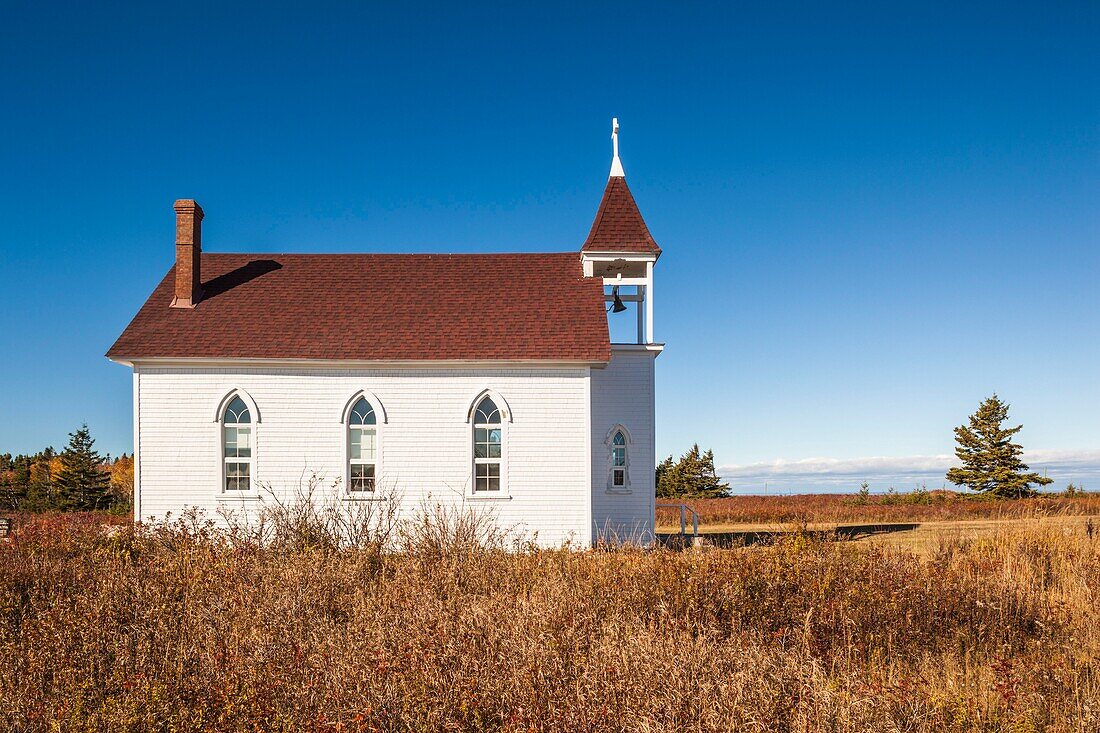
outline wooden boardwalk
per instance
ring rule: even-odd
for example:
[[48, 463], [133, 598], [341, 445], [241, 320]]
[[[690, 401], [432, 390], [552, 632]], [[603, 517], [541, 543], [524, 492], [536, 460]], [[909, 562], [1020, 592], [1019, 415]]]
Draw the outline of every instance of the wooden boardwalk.
[[[860, 539], [881, 534], [913, 531], [919, 527], [920, 523], [867, 523], [863, 524], [812, 525], [807, 527], [792, 527], [778, 528], [749, 526], [743, 529], [723, 529], [711, 530], [701, 528], [695, 545], [722, 547], [740, 547], [772, 543], [779, 539], [797, 534], [802, 534], [825, 541], [839, 541]], [[688, 546], [694, 543], [691, 535], [682, 535], [678, 532], [663, 532], [659, 529], [656, 535], [659, 542], [670, 547]]]

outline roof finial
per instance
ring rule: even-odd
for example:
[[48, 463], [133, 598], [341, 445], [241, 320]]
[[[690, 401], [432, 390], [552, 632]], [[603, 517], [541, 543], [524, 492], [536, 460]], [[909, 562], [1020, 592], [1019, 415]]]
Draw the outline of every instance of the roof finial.
[[618, 146], [618, 135], [619, 127], [617, 118], [613, 118], [612, 127], [613, 159], [610, 172], [609, 177], [625, 177], [625, 173], [619, 157]]

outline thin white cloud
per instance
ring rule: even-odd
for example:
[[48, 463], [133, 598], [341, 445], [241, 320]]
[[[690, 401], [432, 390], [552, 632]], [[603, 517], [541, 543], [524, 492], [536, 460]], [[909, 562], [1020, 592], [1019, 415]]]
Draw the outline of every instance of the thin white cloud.
[[[953, 454], [907, 456], [877, 456], [842, 459], [820, 457], [800, 459], [778, 459], [774, 461], [740, 465], [736, 464], [718, 467], [718, 472], [737, 491], [757, 490], [769, 485], [795, 490], [852, 490], [865, 479], [877, 490], [884, 490], [890, 485], [902, 490], [924, 484], [933, 489], [946, 484], [944, 476], [947, 470], [959, 462]], [[1068, 481], [1085, 482], [1097, 486], [1100, 481], [1100, 449], [1076, 451], [1048, 450], [1025, 451], [1024, 460], [1033, 470], [1051, 476], [1060, 489]]]

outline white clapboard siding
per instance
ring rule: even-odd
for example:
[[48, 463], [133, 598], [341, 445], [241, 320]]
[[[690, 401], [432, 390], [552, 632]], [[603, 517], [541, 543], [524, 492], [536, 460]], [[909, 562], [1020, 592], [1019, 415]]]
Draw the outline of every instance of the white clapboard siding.
[[[655, 446], [654, 367], [656, 352], [636, 349], [613, 349], [613, 357], [606, 369], [592, 369], [591, 397], [592, 407], [592, 498], [593, 528], [596, 536], [612, 542], [648, 542], [653, 539]], [[614, 425], [622, 425], [629, 433], [632, 443], [628, 448], [629, 493], [618, 493], [608, 490], [610, 455], [606, 441], [608, 433]]]
[[[572, 542], [586, 547], [592, 540], [591, 481], [589, 470], [589, 369], [576, 367], [384, 369], [237, 367], [228, 364], [214, 367], [137, 365], [137, 437], [141, 520], [161, 519], [195, 506], [213, 518], [220, 505], [251, 507], [255, 502], [225, 501], [222, 491], [221, 425], [214, 421], [218, 406], [231, 390], [245, 390], [258, 407], [260, 422], [255, 425], [254, 480], [290, 497], [314, 474], [328, 487], [345, 476], [345, 428], [340, 419], [349, 398], [362, 389], [374, 394], [384, 407], [389, 423], [379, 425], [381, 456], [379, 470], [383, 485], [396, 485], [405, 512], [429, 502], [468, 503], [496, 514], [499, 523], [549, 546]], [[473, 399], [485, 389], [492, 389], [506, 400], [513, 417], [505, 426], [505, 465], [509, 500], [471, 500], [472, 428], [466, 419]], [[637, 455], [637, 481], [652, 484], [652, 435]], [[652, 376], [643, 403], [652, 411]], [[611, 370], [642, 370], [647, 367], [631, 363]], [[651, 416], [637, 436], [653, 431]]]

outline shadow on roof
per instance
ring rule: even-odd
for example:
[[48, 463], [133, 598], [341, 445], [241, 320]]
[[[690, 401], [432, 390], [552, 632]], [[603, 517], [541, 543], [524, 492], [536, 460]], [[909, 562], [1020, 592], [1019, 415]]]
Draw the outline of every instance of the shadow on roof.
[[250, 281], [276, 270], [281, 269], [282, 265], [276, 261], [268, 259], [252, 260], [244, 265], [203, 283], [203, 289], [202, 300], [208, 300]]

